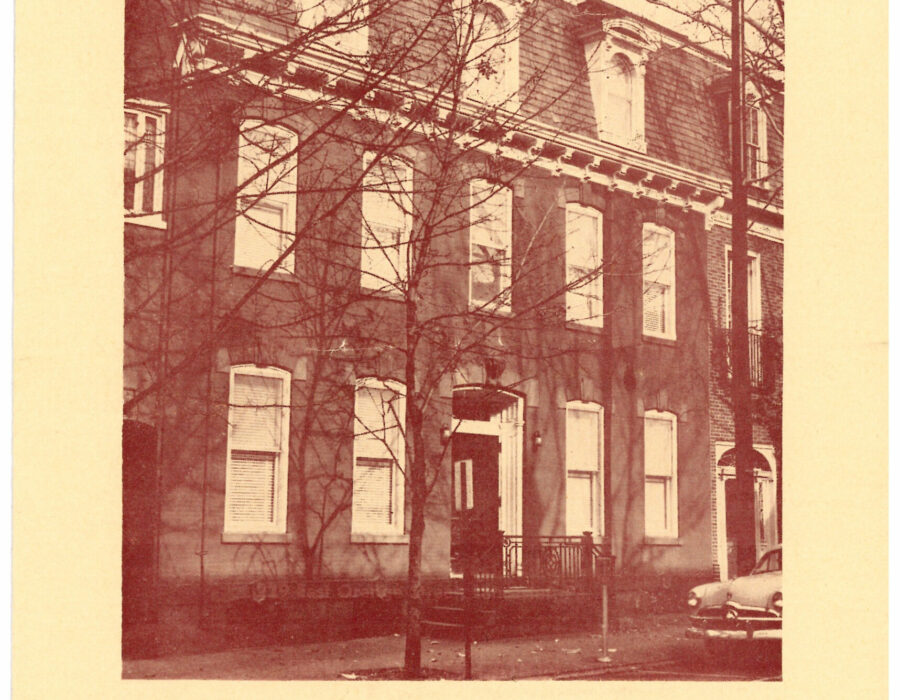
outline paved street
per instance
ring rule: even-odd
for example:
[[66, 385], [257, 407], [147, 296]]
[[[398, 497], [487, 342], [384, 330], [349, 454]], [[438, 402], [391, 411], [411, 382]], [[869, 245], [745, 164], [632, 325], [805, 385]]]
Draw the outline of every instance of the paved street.
[[685, 644], [675, 644], [670, 647], [669, 659], [626, 665], [615, 665], [609, 668], [556, 675], [556, 680], [645, 680], [744, 681], [781, 681], [781, 646], [774, 643], [755, 643], [751, 645], [738, 644], [731, 652], [721, 653], [708, 651], [701, 643], [685, 640]]
[[[473, 648], [473, 677], [478, 680], [556, 679], [631, 680], [773, 680], [781, 678], [780, 655], [777, 648], [737, 646], [737, 653], [725, 657], [707, 653], [702, 642], [684, 638], [686, 619], [682, 614], [653, 616], [627, 624], [609, 636], [609, 662], [602, 661], [602, 641], [598, 634], [585, 633], [548, 635], [480, 641]], [[123, 678], [242, 679], [294, 680], [304, 679], [343, 680], [398, 679], [403, 657], [404, 638], [400, 634], [383, 637], [259, 647], [195, 654], [174, 654], [153, 659], [129, 660], [123, 663]], [[428, 678], [461, 679], [464, 671], [463, 643], [459, 640], [426, 638], [423, 642], [423, 668]]]

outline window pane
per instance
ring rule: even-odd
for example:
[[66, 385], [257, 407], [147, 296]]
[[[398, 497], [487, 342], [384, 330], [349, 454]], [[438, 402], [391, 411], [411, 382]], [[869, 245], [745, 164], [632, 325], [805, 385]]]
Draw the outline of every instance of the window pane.
[[566, 530], [568, 535], [580, 535], [586, 531], [595, 532], [595, 475], [591, 473], [569, 471], [567, 476], [566, 493]]
[[503, 251], [480, 245], [473, 245], [472, 252], [472, 265], [471, 272], [473, 301], [486, 302], [498, 299], [503, 288], [502, 281], [502, 270], [501, 261], [504, 255]]
[[280, 450], [282, 438], [281, 431], [282, 408], [281, 404], [282, 380], [275, 377], [235, 374], [231, 411], [232, 433], [232, 445], [243, 449], [276, 452]]
[[136, 114], [125, 113], [125, 141], [124, 188], [124, 206], [126, 210], [133, 211], [136, 185], [136, 150], [138, 146], [138, 119]]
[[664, 333], [668, 332], [666, 312], [668, 289], [665, 285], [651, 282], [647, 282], [644, 289], [643, 302], [644, 330], [659, 333]]
[[394, 461], [389, 459], [378, 459], [361, 457], [357, 459], [354, 471], [352, 514], [356, 526], [369, 525], [389, 525], [393, 522], [392, 501]]
[[669, 516], [668, 510], [666, 481], [647, 478], [645, 482], [645, 498], [644, 502], [645, 516], [645, 533], [650, 536], [666, 534]]
[[632, 79], [633, 75], [629, 61], [621, 56], [616, 56], [608, 71], [607, 92], [607, 104], [605, 105], [606, 129], [622, 137], [630, 137], [632, 130]]
[[466, 67], [463, 74], [463, 83], [469, 97], [481, 101], [496, 104], [509, 96], [505, 94], [507, 60], [505, 39], [501, 25], [488, 10], [478, 9], [474, 18], [468, 51]]
[[644, 423], [645, 471], [646, 475], [671, 476], [673, 473], [673, 424], [670, 420], [645, 418]]
[[[235, 257], [236, 264], [257, 269], [265, 269], [275, 261], [293, 240], [292, 232], [286, 231], [285, 210], [277, 201], [263, 200], [258, 202], [241, 216], [236, 224]], [[291, 271], [293, 257], [288, 255], [282, 263], [281, 269]]]
[[599, 469], [599, 412], [567, 408], [566, 451], [566, 465], [568, 469], [575, 469], [589, 471]]
[[228, 511], [229, 520], [234, 523], [273, 523], [275, 516], [275, 455], [237, 451], [232, 453], [231, 466], [228, 484]]
[[142, 211], [146, 213], [154, 212], [154, 203], [157, 138], [157, 120], [151, 117], [145, 117], [144, 146], [144, 160], [143, 171], [140, 175], [142, 183]]

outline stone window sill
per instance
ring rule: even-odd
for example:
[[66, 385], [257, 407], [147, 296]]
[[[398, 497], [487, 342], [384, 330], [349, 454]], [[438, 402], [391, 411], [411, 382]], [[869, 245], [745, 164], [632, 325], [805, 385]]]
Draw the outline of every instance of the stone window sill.
[[408, 544], [410, 536], [406, 533], [400, 534], [373, 534], [353, 533], [351, 536], [351, 543], [356, 544]]
[[221, 540], [223, 544], [242, 544], [246, 543], [253, 544], [281, 544], [293, 542], [294, 540], [293, 534], [289, 533], [222, 533]]
[[644, 540], [644, 544], [650, 546], [681, 546], [682, 542], [680, 538], [676, 537], [653, 537], [645, 536]]

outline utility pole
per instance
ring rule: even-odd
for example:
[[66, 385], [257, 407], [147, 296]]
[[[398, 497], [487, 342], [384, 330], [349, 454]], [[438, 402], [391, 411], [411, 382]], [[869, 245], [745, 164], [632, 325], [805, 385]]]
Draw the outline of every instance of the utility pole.
[[743, 0], [732, 0], [732, 42], [731, 125], [732, 233], [731, 346], [732, 396], [735, 444], [736, 497], [733, 511], [727, 514], [736, 538], [738, 576], [748, 573], [755, 561], [755, 514], [754, 499], [752, 413], [750, 383], [748, 322], [748, 302], [747, 185], [745, 176], [747, 171], [745, 136], [746, 128], [744, 54], [744, 11]]

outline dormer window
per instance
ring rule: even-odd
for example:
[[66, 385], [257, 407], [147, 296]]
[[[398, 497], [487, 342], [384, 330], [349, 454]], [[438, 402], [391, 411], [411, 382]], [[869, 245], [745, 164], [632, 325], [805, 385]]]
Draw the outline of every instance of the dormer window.
[[461, 88], [466, 99], [491, 106], [513, 106], [518, 88], [518, 56], [517, 16], [512, 7], [498, 0], [494, 3], [482, 3], [469, 10], [460, 12], [459, 41], [465, 60], [461, 75]]
[[764, 179], [767, 175], [767, 147], [765, 114], [760, 105], [759, 97], [752, 90], [748, 90], [745, 105], [746, 128], [745, 132], [746, 164], [746, 179], [752, 184], [765, 187]]
[[645, 66], [649, 43], [642, 28], [631, 20], [620, 18], [607, 21], [599, 32], [593, 32], [586, 37], [584, 46], [590, 86], [593, 101], [599, 139], [603, 141], [641, 152], [646, 152], [646, 141], [644, 131], [644, 88]]

